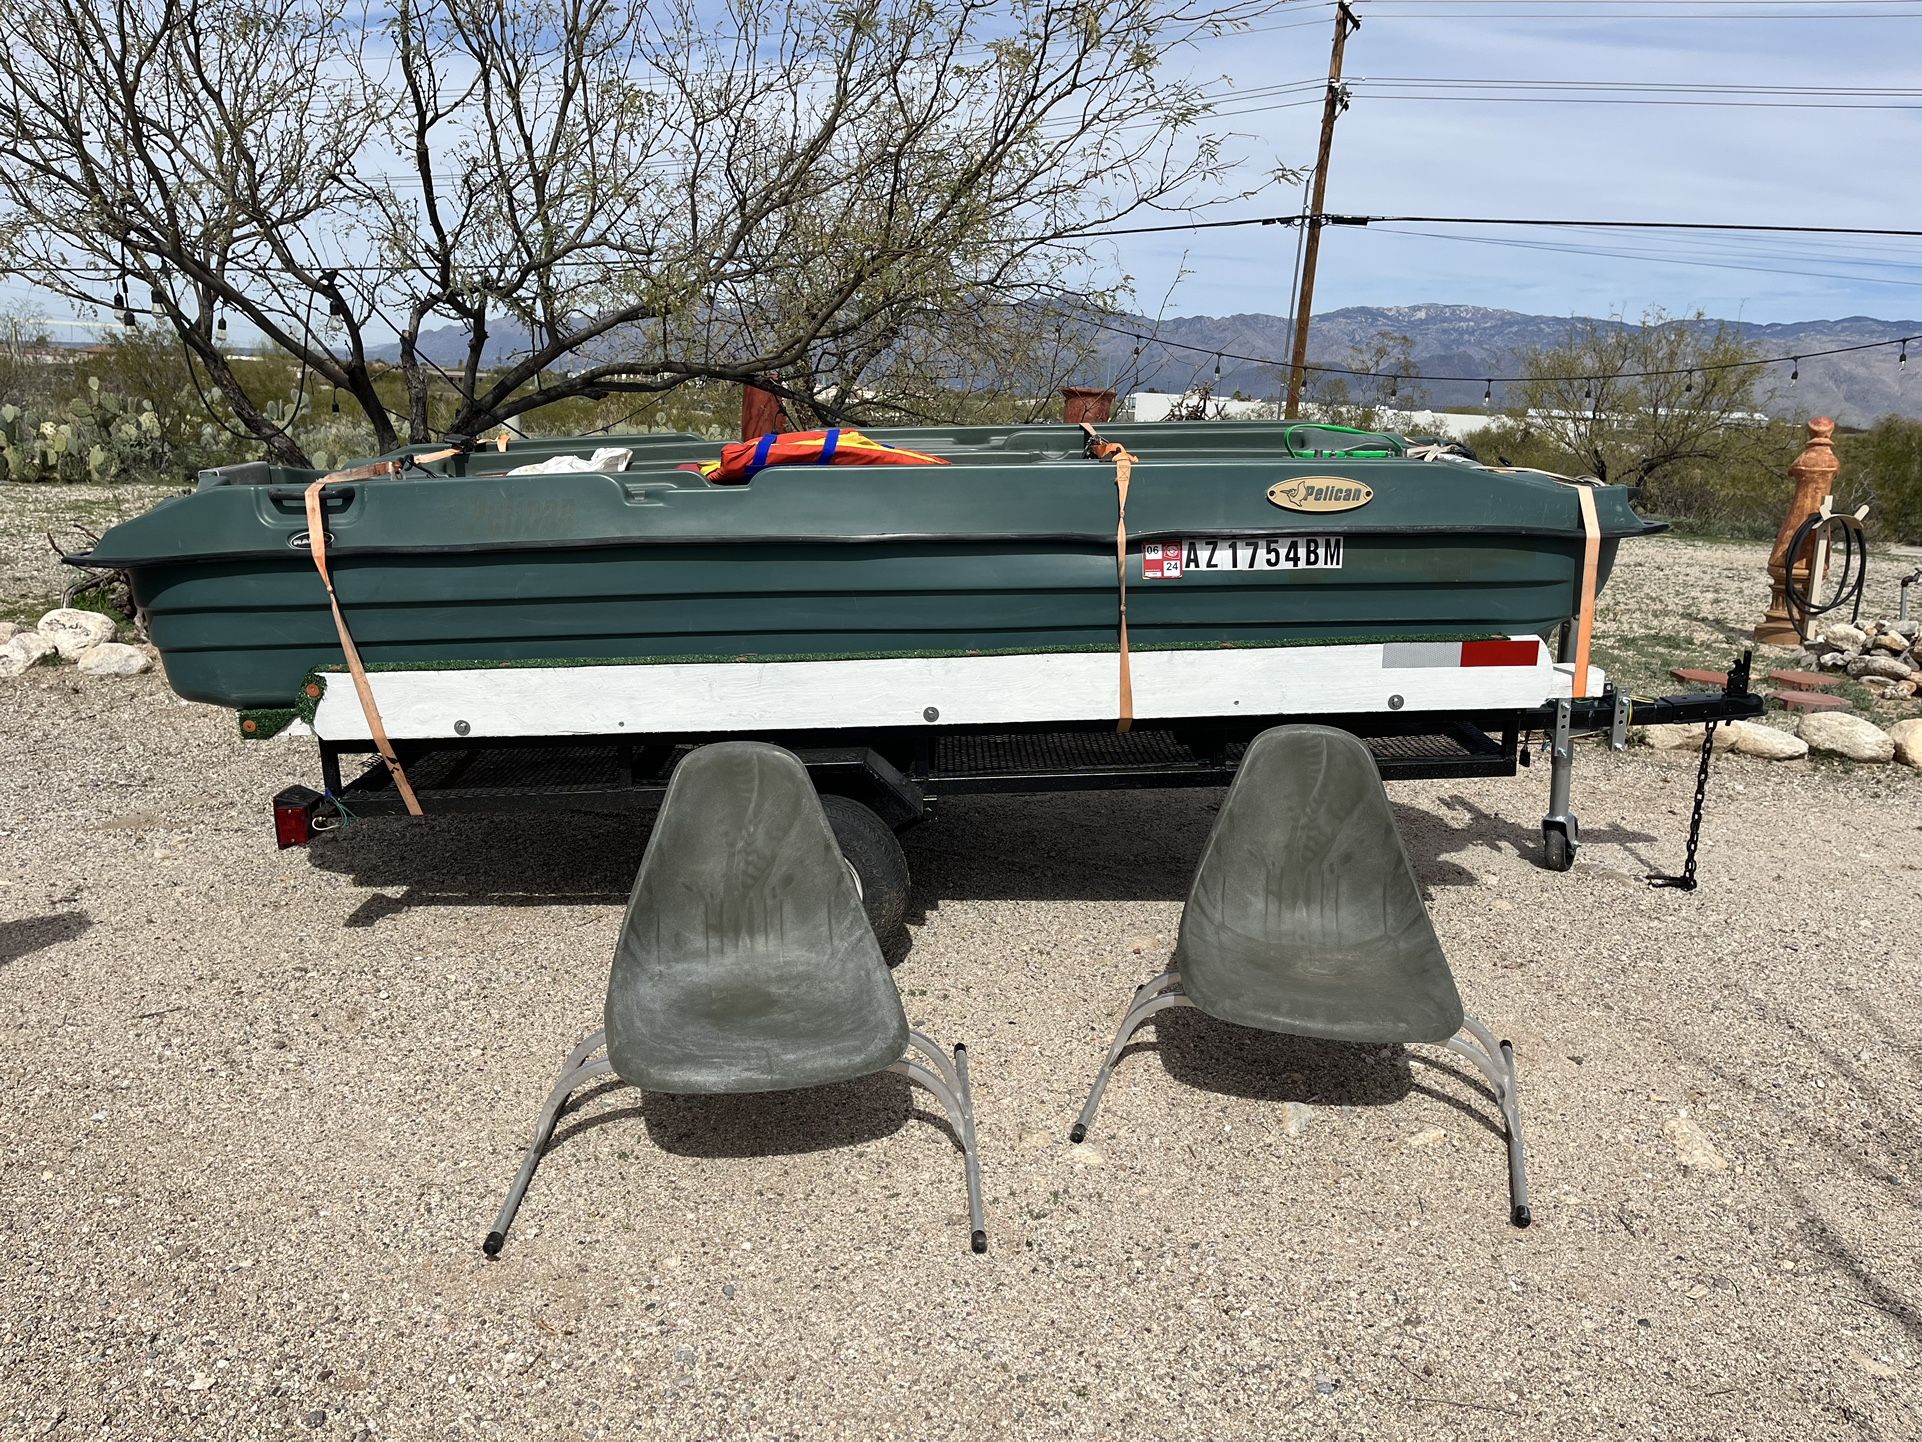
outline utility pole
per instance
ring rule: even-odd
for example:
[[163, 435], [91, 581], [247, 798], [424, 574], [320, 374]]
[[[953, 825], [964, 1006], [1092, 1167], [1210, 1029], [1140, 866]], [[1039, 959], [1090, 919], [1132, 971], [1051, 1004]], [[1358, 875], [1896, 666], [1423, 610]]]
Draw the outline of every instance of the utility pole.
[[1337, 11], [1310, 206], [1300, 282], [1295, 304], [1295, 331], [1284, 414], [1290, 420], [1298, 417], [1304, 378], [1320, 232], [1322, 227], [1328, 168], [1336, 118], [1347, 105], [1347, 93], [1341, 82], [1346, 37], [1361, 24], [1346, 0], [1339, 0]]

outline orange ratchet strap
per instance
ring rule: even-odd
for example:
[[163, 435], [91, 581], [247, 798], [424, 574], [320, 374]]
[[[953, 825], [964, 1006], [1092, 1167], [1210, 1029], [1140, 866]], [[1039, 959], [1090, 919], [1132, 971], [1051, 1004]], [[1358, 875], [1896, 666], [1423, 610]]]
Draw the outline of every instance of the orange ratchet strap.
[[1572, 697], [1581, 698], [1587, 695], [1589, 661], [1596, 602], [1601, 535], [1593, 486], [1577, 485], [1577, 492], [1584, 533], [1584, 553], [1575, 647]]
[[[364, 666], [345, 619], [327, 564], [322, 492], [328, 485], [397, 475], [402, 467], [400, 462], [382, 461], [327, 474], [311, 484], [304, 495], [311, 557], [327, 591], [342, 650], [376, 749], [387, 767], [410, 816], [422, 816], [422, 808], [387, 735]], [[413, 465], [443, 460], [461, 453], [456, 447], [412, 457]]]
[[1118, 443], [1102, 441], [1088, 424], [1081, 426], [1088, 438], [1087, 451], [1091, 458], [1114, 461], [1117, 498], [1116, 563], [1118, 594], [1118, 621], [1119, 695], [1117, 732], [1126, 733], [1132, 728], [1133, 702], [1127, 614], [1127, 542], [1126, 507], [1133, 465], [1139, 459]]

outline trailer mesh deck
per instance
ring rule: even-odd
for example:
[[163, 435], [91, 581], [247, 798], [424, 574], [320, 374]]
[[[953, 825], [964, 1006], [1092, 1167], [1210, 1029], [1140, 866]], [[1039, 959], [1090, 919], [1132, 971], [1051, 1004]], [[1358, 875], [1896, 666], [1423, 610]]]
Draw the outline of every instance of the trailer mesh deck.
[[[1196, 744], [1174, 730], [1147, 728], [1124, 732], [1017, 733], [943, 736], [934, 743], [926, 783], [931, 794], [1008, 790], [1083, 789], [1228, 783], [1247, 748], [1239, 739], [1212, 746], [1203, 738]], [[1445, 731], [1415, 735], [1365, 737], [1385, 778], [1512, 775], [1515, 762], [1503, 744], [1472, 726], [1452, 723]]]

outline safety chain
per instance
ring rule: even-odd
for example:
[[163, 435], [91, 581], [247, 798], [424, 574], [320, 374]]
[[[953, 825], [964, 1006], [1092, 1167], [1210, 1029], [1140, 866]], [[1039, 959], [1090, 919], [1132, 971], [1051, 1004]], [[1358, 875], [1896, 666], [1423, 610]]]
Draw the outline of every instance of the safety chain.
[[[1645, 878], [1650, 886], [1692, 891], [1697, 888], [1696, 872], [1698, 851], [1717, 720], [1708, 720], [1705, 725], [1684, 867], [1679, 875], [1652, 873]], [[1748, 694], [1753, 657], [1752, 649], [1741, 653], [1729, 673], [1724, 689], [1725, 696], [1736, 697]]]
[[1692, 816], [1686, 846], [1685, 866], [1679, 875], [1651, 874], [1646, 878], [1650, 886], [1692, 891], [1697, 888], [1696, 874], [1698, 849], [1711, 763], [1714, 737], [1718, 721], [1706, 721], [1696, 784]]

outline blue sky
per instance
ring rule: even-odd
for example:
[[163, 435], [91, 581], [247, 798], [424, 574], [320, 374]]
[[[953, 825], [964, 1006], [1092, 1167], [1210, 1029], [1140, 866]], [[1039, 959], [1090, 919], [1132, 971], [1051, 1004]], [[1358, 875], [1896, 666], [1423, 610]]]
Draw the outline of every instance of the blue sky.
[[[1787, 222], [1922, 228], [1922, 0], [1354, 0], [1364, 24], [1347, 45], [1353, 104], [1338, 124], [1328, 204], [1331, 212]], [[1315, 309], [1431, 302], [1486, 305], [1549, 314], [1639, 314], [1650, 306], [1767, 323], [1866, 314], [1887, 319], [1922, 318], [1922, 240], [1407, 228], [1332, 229], [1326, 233]], [[1312, 163], [1333, 17], [1330, 0], [1284, 0], [1242, 33], [1168, 53], [1164, 67], [1217, 93], [1244, 185], [1276, 166]], [[1190, 315], [1288, 311], [1293, 231], [1270, 227], [1116, 239], [1105, 258], [1133, 278], [1138, 308]], [[1818, 94], [1748, 99], [1903, 107], [1844, 109], [1625, 104], [1515, 103], [1472, 94], [1460, 99], [1392, 99], [1391, 94], [1467, 80], [1706, 86], [1810, 87]], [[1291, 213], [1302, 206], [1302, 189], [1282, 187], [1208, 213], [1213, 216]], [[64, 314], [16, 282], [0, 282], [0, 305]], [[1878, 89], [1916, 92], [1875, 98], [1846, 92]]]
[[[1834, 90], [1922, 88], [1922, 4], [1912, 0], [1685, 0], [1637, 5], [1615, 0], [1358, 0], [1363, 27], [1348, 39], [1346, 70], [1354, 101], [1337, 126], [1328, 200], [1330, 212], [1773, 222], [1922, 228], [1922, 97], [1855, 97]], [[1863, 314], [1892, 319], [1922, 316], [1922, 240], [1451, 230], [1474, 241], [1344, 228], [1325, 232], [1315, 309], [1443, 301], [1553, 314], [1639, 312], [1652, 305], [1766, 323]], [[1144, 307], [1155, 310], [1184, 261], [1191, 273], [1173, 291], [1169, 314], [1286, 313], [1293, 232], [1267, 228], [1128, 238], [1113, 243]], [[1821, 88], [1825, 94], [1747, 99], [1885, 104], [1906, 110], [1392, 100], [1396, 77]], [[1333, 6], [1290, 0], [1244, 36], [1202, 44], [1171, 65], [1228, 93], [1325, 76]], [[1231, 119], [1250, 177], [1268, 164], [1311, 165], [1320, 115], [1319, 94], [1303, 90], [1307, 103]], [[1271, 214], [1299, 208], [1302, 192], [1293, 186], [1215, 213]], [[1628, 258], [1543, 251], [1489, 240], [1654, 253]], [[1751, 269], [1675, 264], [1683, 255]]]

